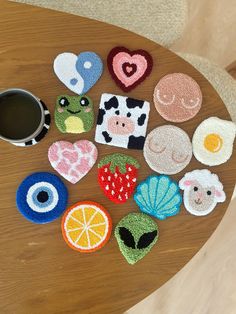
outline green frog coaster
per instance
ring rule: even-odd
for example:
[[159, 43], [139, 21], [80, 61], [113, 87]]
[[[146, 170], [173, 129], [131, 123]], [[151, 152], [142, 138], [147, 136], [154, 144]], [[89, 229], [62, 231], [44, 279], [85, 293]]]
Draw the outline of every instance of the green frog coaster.
[[86, 95], [74, 96], [62, 95], [57, 97], [56, 107], [55, 112], [55, 122], [58, 129], [63, 133], [72, 133], [77, 134], [90, 131], [92, 129], [94, 121], [94, 113], [92, 100]]

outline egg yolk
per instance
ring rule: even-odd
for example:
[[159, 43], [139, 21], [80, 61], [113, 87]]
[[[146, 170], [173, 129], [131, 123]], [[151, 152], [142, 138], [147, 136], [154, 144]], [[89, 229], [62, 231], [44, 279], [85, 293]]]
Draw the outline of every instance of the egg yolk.
[[207, 135], [204, 140], [204, 145], [207, 150], [213, 153], [219, 152], [221, 150], [223, 143], [223, 141], [221, 137], [217, 134], [212, 133]]

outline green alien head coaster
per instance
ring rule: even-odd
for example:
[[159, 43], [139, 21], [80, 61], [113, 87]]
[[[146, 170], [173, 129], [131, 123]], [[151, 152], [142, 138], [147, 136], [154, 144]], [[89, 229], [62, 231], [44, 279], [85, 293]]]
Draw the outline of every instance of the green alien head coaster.
[[129, 264], [134, 264], [141, 259], [150, 251], [157, 241], [159, 236], [158, 227], [154, 220], [147, 215], [142, 213], [131, 213], [126, 216], [120, 220], [115, 229], [115, 235], [121, 252], [124, 256]]
[[63, 133], [72, 133], [77, 134], [90, 131], [92, 129], [94, 121], [94, 113], [92, 100], [86, 95], [76, 96], [61, 95], [57, 97], [55, 112], [55, 122], [58, 129]]

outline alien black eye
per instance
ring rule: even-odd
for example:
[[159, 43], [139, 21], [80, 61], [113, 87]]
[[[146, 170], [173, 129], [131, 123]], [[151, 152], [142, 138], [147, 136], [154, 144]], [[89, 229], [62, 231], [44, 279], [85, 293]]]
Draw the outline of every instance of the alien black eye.
[[207, 196], [208, 194], [209, 196], [213, 193], [212, 192], [208, 190], [207, 192]]
[[89, 100], [87, 98], [83, 97], [82, 97], [80, 101], [81, 106], [88, 106], [89, 104]]
[[198, 187], [195, 186], [194, 189], [195, 192], [198, 191]]
[[59, 102], [60, 106], [65, 107], [69, 105], [69, 102], [67, 98], [65, 97], [61, 97], [63, 98], [60, 98]]

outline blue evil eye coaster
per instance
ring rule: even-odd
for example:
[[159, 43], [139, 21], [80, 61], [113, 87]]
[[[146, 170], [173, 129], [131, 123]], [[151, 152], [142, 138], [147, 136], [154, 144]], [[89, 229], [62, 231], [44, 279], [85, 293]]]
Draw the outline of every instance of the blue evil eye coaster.
[[22, 215], [27, 219], [32, 222], [40, 224], [47, 223], [52, 221], [58, 218], [64, 211], [66, 209], [68, 197], [68, 192], [66, 187], [60, 178], [53, 174], [46, 172], [38, 172], [31, 175], [25, 178], [19, 186], [16, 195], [16, 203], [19, 210]]
[[89, 51], [84, 51], [86, 52], [81, 52], [78, 56], [72, 53], [65, 52], [60, 54], [55, 58], [53, 68], [54, 66], [54, 71], [57, 76], [62, 83], [67, 86], [70, 90], [79, 95], [83, 94], [92, 88], [101, 76], [103, 71], [103, 64], [102, 60], [95, 52]]
[[156, 175], [154, 176], [149, 176], [146, 180], [142, 182], [138, 185], [137, 190], [134, 196], [134, 199], [141, 211], [157, 218], [163, 220], [168, 217], [173, 216], [179, 213], [182, 202], [182, 198], [178, 184], [168, 176], [164, 175]]

